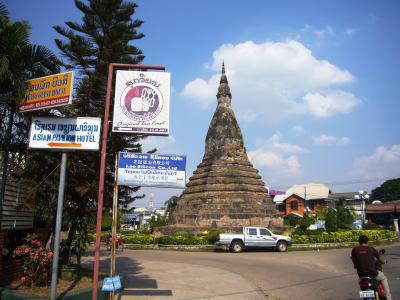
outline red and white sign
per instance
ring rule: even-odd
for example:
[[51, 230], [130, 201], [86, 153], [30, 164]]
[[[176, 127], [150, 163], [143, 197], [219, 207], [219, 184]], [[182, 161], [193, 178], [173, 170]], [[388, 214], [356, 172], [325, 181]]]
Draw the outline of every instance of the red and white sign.
[[126, 132], [157, 135], [169, 135], [169, 110], [170, 88], [170, 73], [166, 72], [154, 72], [126, 71], [117, 70], [116, 79], [113, 125], [112, 132]]

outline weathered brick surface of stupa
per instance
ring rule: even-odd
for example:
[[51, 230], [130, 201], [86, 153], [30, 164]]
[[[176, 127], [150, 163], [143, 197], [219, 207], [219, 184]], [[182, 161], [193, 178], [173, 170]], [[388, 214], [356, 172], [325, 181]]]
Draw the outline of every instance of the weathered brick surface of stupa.
[[231, 106], [232, 97], [223, 65], [221, 77], [217, 95], [218, 105], [209, 127], [205, 142], [205, 153], [202, 161], [194, 172], [179, 199], [175, 210], [170, 217], [171, 224], [205, 227], [209, 226], [226, 227], [233, 227], [253, 225], [266, 226], [271, 225], [271, 222], [279, 223], [280, 219], [276, 214], [272, 200], [269, 196], [261, 177], [248, 159], [242, 133], [236, 119], [235, 114]]

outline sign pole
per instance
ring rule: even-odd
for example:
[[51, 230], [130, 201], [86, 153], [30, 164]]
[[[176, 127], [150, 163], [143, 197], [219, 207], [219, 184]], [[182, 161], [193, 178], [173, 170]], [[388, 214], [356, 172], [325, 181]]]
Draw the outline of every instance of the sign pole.
[[161, 66], [151, 66], [131, 64], [109, 63], [108, 74], [107, 89], [106, 94], [104, 115], [103, 124], [103, 129], [101, 149], [100, 174], [99, 181], [98, 201], [97, 216], [96, 233], [95, 250], [95, 254], [93, 275], [92, 296], [92, 300], [97, 300], [98, 288], [99, 263], [100, 255], [101, 229], [102, 214], [103, 204], [104, 182], [104, 176], [106, 160], [107, 140], [109, 124], [108, 124], [110, 105], [111, 89], [113, 74], [113, 68], [115, 67], [129, 69], [137, 69], [146, 70], [148, 69], [165, 70], [165, 67]]
[[[111, 258], [110, 277], [114, 277], [115, 275], [115, 271], [116, 249], [116, 232], [117, 222], [118, 200], [118, 159], [119, 153], [117, 153], [115, 159], [114, 185], [113, 203], [112, 214], [112, 237], [111, 254]], [[111, 291], [110, 294], [110, 300], [114, 300], [115, 296], [115, 291]]]
[[56, 218], [56, 224], [54, 244], [54, 252], [52, 269], [51, 292], [50, 299], [55, 300], [57, 295], [57, 288], [58, 268], [59, 256], [60, 236], [62, 221], [62, 215], [64, 195], [65, 178], [67, 159], [67, 153], [63, 152], [62, 157], [60, 175], [58, 195], [57, 211]]

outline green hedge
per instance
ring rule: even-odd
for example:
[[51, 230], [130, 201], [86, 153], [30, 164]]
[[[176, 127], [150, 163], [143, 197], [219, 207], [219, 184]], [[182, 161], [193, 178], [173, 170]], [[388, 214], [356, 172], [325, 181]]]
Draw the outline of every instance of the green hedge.
[[[121, 232], [120, 234], [124, 244], [139, 244], [148, 245], [152, 244], [173, 245], [205, 245], [210, 243], [210, 235], [200, 236], [202, 235], [196, 236], [190, 233], [182, 231], [176, 232], [174, 235], [168, 236], [167, 235], [158, 237], [152, 234], [144, 234], [137, 232]], [[101, 240], [104, 244], [108, 237], [108, 232], [101, 232]], [[94, 243], [96, 237], [95, 233], [89, 233], [89, 240]]]
[[146, 245], [155, 244], [157, 243], [157, 240], [156, 236], [148, 234], [122, 234], [121, 237], [124, 244], [142, 244]]
[[198, 236], [194, 236], [194, 235], [187, 232], [176, 232], [174, 235], [170, 236], [162, 236], [158, 238], [158, 244], [167, 245], [207, 245], [208, 241], [206, 237]]
[[196, 237], [196, 236], [188, 238], [180, 236], [161, 236], [158, 241], [158, 244], [165, 245], [206, 245], [209, 243], [208, 242], [205, 238], [201, 237]]
[[[395, 231], [387, 230], [345, 230], [347, 231], [330, 232], [330, 233], [323, 231], [308, 231], [291, 233], [292, 241], [293, 244], [304, 244], [327, 243], [357, 242], [360, 235], [364, 234], [372, 241], [397, 238]], [[182, 231], [177, 232], [173, 235], [168, 236], [166, 235], [158, 237], [152, 234], [146, 234], [135, 232], [122, 232], [121, 235], [122, 239], [125, 244], [141, 244], [148, 245], [152, 244], [173, 245], [202, 245], [213, 244], [219, 232], [216, 229], [215, 231], [205, 232], [196, 236], [190, 233]], [[102, 242], [106, 242], [108, 236], [108, 232], [102, 232], [101, 237]], [[91, 242], [95, 242], [95, 233], [89, 233], [89, 238]]]
[[291, 235], [293, 244], [303, 244], [326, 243], [332, 243], [353, 242], [357, 242], [360, 235], [364, 234], [368, 237], [370, 241], [374, 241], [386, 239], [396, 238], [396, 234], [395, 231], [387, 230], [347, 230], [349, 231], [329, 232], [323, 232], [319, 234], [312, 234], [292, 233]]
[[[88, 236], [89, 242], [94, 243], [95, 243], [96, 237], [96, 233], [88, 233]], [[108, 232], [101, 232], [101, 242], [106, 242], [106, 241], [108, 237]]]

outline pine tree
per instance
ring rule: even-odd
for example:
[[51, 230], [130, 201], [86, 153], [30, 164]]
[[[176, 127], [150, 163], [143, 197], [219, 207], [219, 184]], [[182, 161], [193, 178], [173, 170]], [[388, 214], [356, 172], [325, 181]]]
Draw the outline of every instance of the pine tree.
[[[63, 37], [54, 41], [64, 57], [63, 66], [67, 69], [75, 70], [75, 93], [72, 105], [67, 106], [59, 111], [67, 117], [80, 116], [103, 117], [107, 83], [108, 63], [124, 63], [135, 64], [140, 62], [145, 58], [140, 50], [132, 45], [132, 41], [143, 38], [144, 34], [136, 32], [143, 21], [132, 18], [138, 5], [121, 0], [91, 0], [87, 1], [75, 0], [75, 5], [83, 14], [81, 23], [65, 22], [66, 27], [55, 25], [54, 29]], [[64, 223], [68, 225], [69, 235], [66, 241], [65, 249], [70, 249], [74, 235], [79, 235], [81, 231], [87, 231], [87, 226], [94, 223], [94, 215], [97, 199], [100, 158], [99, 152], [73, 152], [68, 155], [67, 182], [65, 196]], [[137, 142], [144, 137], [136, 135], [109, 133], [107, 148], [107, 155], [105, 177], [104, 207], [106, 212], [111, 206], [114, 166], [114, 159], [117, 152], [128, 148], [130, 151], [141, 152], [141, 144]], [[139, 188], [120, 188], [121, 197], [125, 200], [124, 206], [127, 207], [137, 196], [133, 193]], [[68, 260], [70, 254], [68, 250], [64, 253], [64, 261]], [[35, 160], [30, 160], [31, 164], [36, 164]]]

